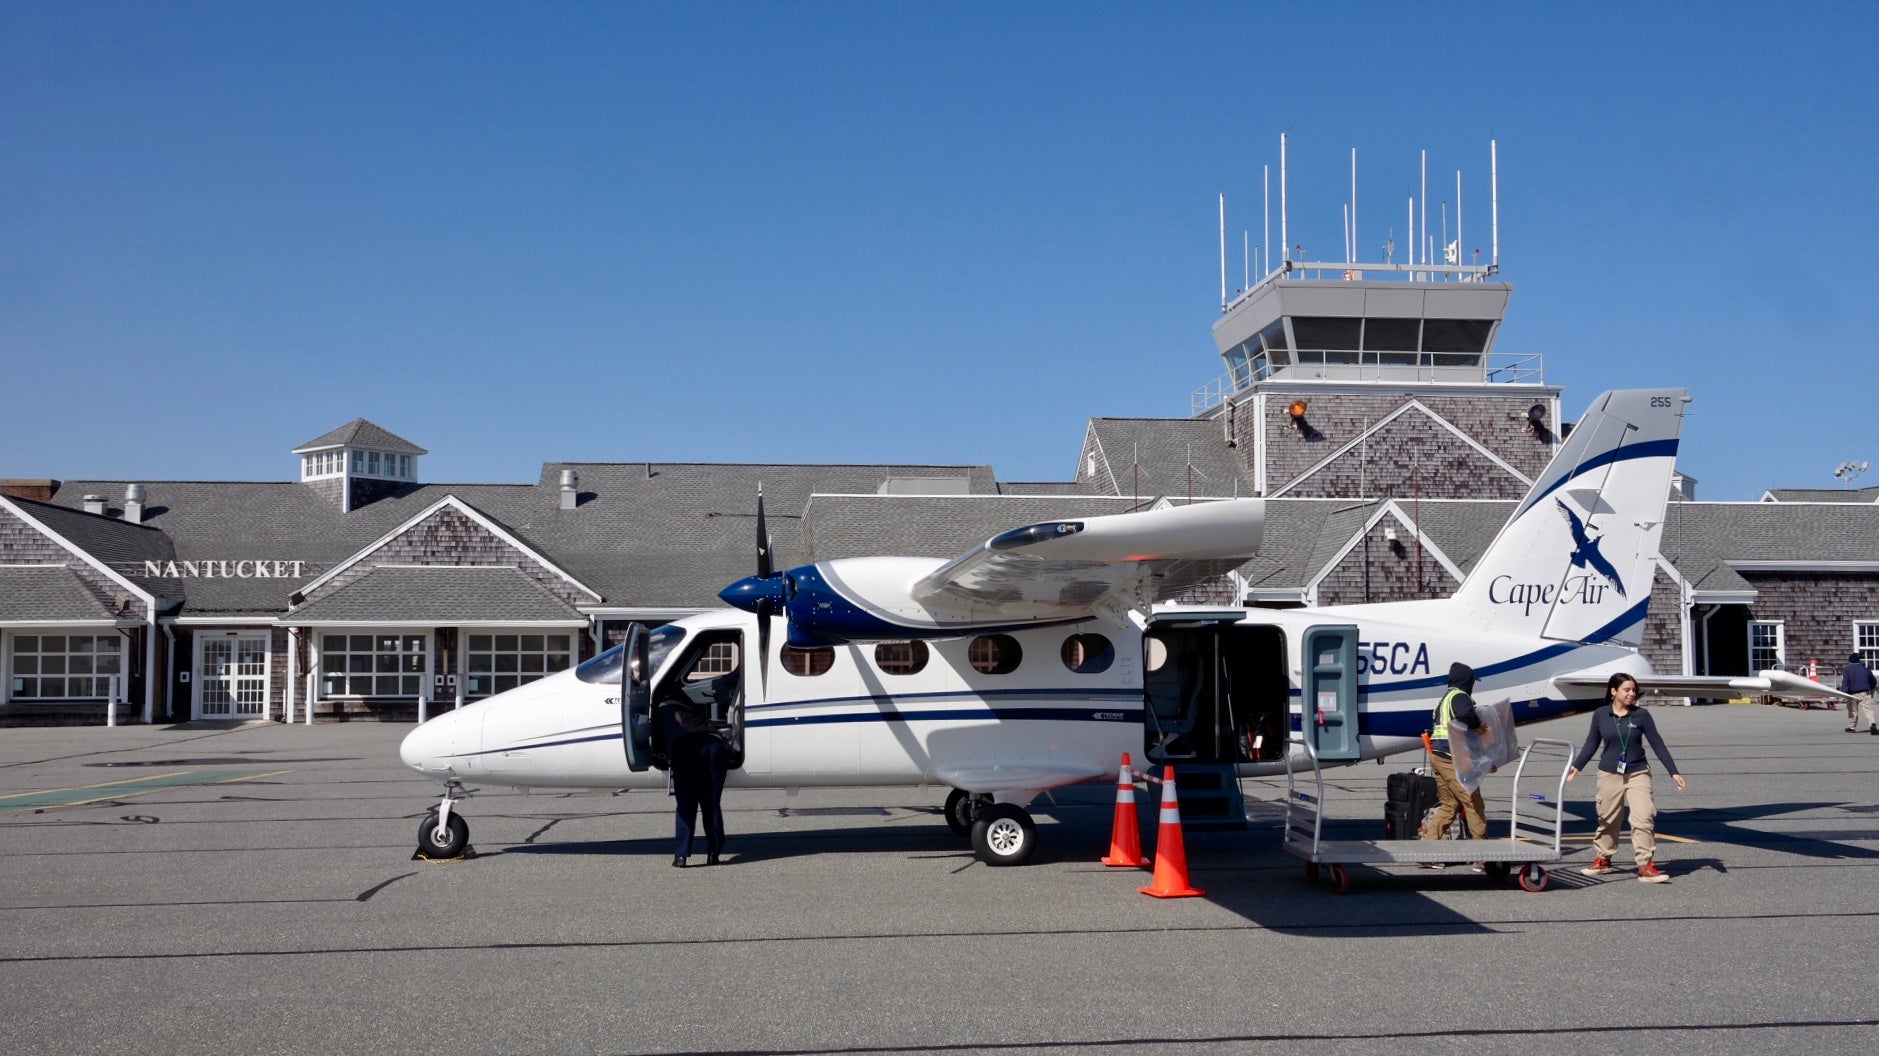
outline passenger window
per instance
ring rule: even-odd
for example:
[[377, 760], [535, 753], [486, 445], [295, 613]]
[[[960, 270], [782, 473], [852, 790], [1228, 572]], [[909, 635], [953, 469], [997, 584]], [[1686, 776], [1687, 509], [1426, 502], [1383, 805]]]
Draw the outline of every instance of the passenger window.
[[1003, 633], [976, 637], [968, 645], [968, 660], [971, 667], [980, 673], [1002, 675], [1015, 671], [1021, 662], [1022, 651], [1017, 639]]
[[929, 658], [929, 651], [925, 641], [879, 643], [875, 648], [874, 656], [877, 667], [885, 674], [910, 675], [923, 670]]
[[785, 645], [781, 651], [781, 662], [786, 672], [799, 677], [813, 677], [822, 675], [831, 670], [835, 660], [835, 650], [831, 647], [798, 647]]
[[1065, 640], [1062, 650], [1062, 658], [1065, 665], [1070, 671], [1081, 674], [1099, 673], [1108, 669], [1114, 661], [1114, 651], [1112, 643], [1104, 635], [1093, 633], [1085, 633], [1072, 636]]

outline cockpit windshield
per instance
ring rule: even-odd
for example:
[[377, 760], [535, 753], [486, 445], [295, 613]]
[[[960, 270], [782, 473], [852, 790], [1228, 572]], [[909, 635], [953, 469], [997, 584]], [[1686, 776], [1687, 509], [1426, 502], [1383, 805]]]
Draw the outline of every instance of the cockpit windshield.
[[[576, 676], [584, 682], [618, 684], [621, 680], [621, 671], [624, 661], [624, 645], [618, 645], [579, 665], [576, 670]], [[658, 671], [665, 658], [687, 634], [684, 628], [673, 624], [667, 624], [651, 631], [649, 637], [649, 655], [651, 672]]]

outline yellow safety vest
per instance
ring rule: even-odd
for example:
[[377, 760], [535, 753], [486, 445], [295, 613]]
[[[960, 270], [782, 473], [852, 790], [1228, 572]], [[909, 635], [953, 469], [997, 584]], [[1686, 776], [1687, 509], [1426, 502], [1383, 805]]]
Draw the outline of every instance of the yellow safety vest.
[[1452, 703], [1455, 697], [1463, 692], [1459, 687], [1450, 687], [1434, 711], [1431, 740], [1448, 741], [1448, 724], [1452, 714]]

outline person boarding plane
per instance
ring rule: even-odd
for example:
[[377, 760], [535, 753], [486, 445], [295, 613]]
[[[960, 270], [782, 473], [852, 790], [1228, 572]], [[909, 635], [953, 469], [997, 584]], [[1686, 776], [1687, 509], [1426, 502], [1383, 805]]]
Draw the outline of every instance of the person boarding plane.
[[772, 568], [758, 496], [758, 572], [721, 592], [729, 606], [649, 630], [634, 624], [625, 642], [574, 668], [429, 720], [407, 735], [400, 750], [406, 765], [445, 782], [443, 798], [419, 826], [420, 853], [450, 858], [468, 844], [462, 784], [601, 789], [664, 788], [667, 761], [653, 736], [652, 705], [679, 693], [710, 714], [730, 744], [730, 787], [949, 785], [945, 819], [989, 866], [1022, 864], [1038, 843], [1028, 805], [1046, 789], [1116, 778], [1122, 753], [1245, 776], [1282, 772], [1292, 736], [1308, 738], [1323, 763], [1351, 763], [1415, 749], [1452, 662], [1475, 668], [1480, 699], [1508, 698], [1520, 723], [1592, 708], [1612, 671], [1633, 673], [1647, 693], [1734, 695], [1746, 692], [1833, 693], [1782, 671], [1746, 678], [1656, 676], [1638, 652], [1687, 394], [1682, 388], [1609, 392], [1597, 398], [1455, 593], [1443, 599], [1284, 610], [1168, 604], [1158, 600], [1227, 573], [1258, 551], [1264, 500], [1241, 499], [1030, 525], [1000, 534], [958, 558], [864, 557], [825, 561], [780, 572]]

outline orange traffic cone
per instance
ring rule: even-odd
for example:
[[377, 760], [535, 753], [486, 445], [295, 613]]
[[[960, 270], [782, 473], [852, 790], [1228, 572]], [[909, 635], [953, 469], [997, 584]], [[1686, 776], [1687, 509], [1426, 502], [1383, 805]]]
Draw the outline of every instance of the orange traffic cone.
[[1151, 886], [1139, 888], [1140, 892], [1159, 898], [1200, 896], [1206, 892], [1189, 886], [1176, 787], [1175, 768], [1167, 767], [1164, 777], [1153, 879]]
[[1124, 752], [1120, 765], [1110, 851], [1101, 860], [1102, 864], [1113, 867], [1144, 867], [1150, 863], [1140, 850], [1139, 825], [1130, 755]]

